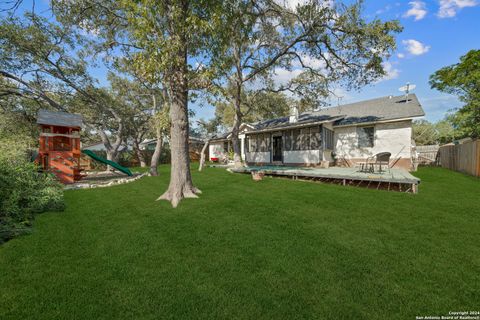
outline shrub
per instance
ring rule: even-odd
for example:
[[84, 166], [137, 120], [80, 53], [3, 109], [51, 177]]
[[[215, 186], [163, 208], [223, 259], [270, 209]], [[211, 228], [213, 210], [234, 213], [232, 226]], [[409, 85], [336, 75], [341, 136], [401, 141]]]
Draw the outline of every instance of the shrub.
[[37, 166], [33, 163], [29, 161], [27, 149], [22, 148], [22, 143], [15, 143], [14, 139], [8, 139], [4, 138], [0, 140], [0, 244], [18, 235], [29, 232], [35, 215], [48, 210], [63, 210], [64, 206], [62, 185], [56, 181], [52, 175], [39, 172]]

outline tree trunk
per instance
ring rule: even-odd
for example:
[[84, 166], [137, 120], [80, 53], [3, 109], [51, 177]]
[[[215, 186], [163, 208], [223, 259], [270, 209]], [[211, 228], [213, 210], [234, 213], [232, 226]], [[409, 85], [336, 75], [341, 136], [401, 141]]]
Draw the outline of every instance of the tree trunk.
[[188, 90], [187, 73], [188, 75], [187, 61], [186, 38], [182, 46], [178, 51], [178, 62], [175, 68], [170, 75], [168, 82], [171, 99], [171, 104], [169, 114], [171, 123], [170, 134], [171, 158], [171, 176], [169, 186], [166, 192], [156, 200], [166, 200], [170, 201], [173, 207], [177, 207], [182, 198], [198, 198], [197, 194], [202, 192], [193, 185], [190, 169], [189, 146], [188, 141], [189, 131], [188, 108]]
[[140, 149], [139, 144], [137, 139], [134, 139], [133, 144], [134, 142], [133, 148], [134, 146], [134, 150], [139, 162], [141, 167], [146, 167], [146, 161], [144, 153]]
[[[113, 161], [114, 162], [118, 162], [118, 151], [114, 149], [109, 149], [111, 150], [106, 150], [107, 158], [107, 160]], [[114, 171], [114, 168], [109, 165], [107, 165], [107, 171]]]
[[[100, 136], [105, 147], [107, 156], [107, 160], [118, 162], [119, 149], [121, 145], [124, 131], [123, 123], [121, 119], [118, 115], [114, 114], [115, 119], [116, 118], [119, 125], [116, 139], [114, 144], [111, 143], [109, 138], [106, 133], [103, 129], [97, 129]], [[107, 171], [113, 171], [114, 169], [108, 165], [107, 167]]]
[[206, 149], [208, 148], [209, 144], [209, 140], [207, 139], [201, 151], [201, 156], [199, 166], [199, 171], [202, 171], [205, 161], [205, 157]]
[[232, 130], [232, 143], [234, 155], [234, 165], [236, 169], [243, 166], [242, 162], [241, 153], [241, 146], [239, 137], [239, 133], [242, 120], [242, 113], [241, 106], [243, 78], [243, 75], [241, 63], [241, 53], [242, 51], [241, 46], [237, 45], [234, 51], [234, 56], [236, 67], [235, 92], [234, 90], [234, 107], [235, 111], [234, 122]]
[[241, 155], [241, 146], [239, 136], [240, 127], [242, 119], [241, 106], [241, 83], [237, 82], [235, 95], [235, 99], [234, 103], [235, 113], [234, 122], [232, 130], [232, 143], [234, 155], [234, 164], [236, 168], [243, 167]]
[[[171, 88], [172, 94], [172, 101], [170, 109], [171, 129], [170, 145], [171, 147], [171, 174], [169, 187], [165, 193], [156, 200], [169, 200], [175, 209], [182, 198], [197, 198], [196, 194], [201, 193], [200, 190], [193, 186], [190, 169], [190, 164], [188, 138], [189, 127], [188, 116], [188, 94], [185, 81], [181, 81], [178, 85], [174, 84]], [[180, 76], [185, 80], [184, 73]]]
[[161, 129], [157, 127], [157, 139], [154, 153], [153, 154], [151, 160], [150, 169], [149, 171], [151, 176], [158, 176], [158, 167], [162, 148], [163, 142], [163, 137], [161, 133]]

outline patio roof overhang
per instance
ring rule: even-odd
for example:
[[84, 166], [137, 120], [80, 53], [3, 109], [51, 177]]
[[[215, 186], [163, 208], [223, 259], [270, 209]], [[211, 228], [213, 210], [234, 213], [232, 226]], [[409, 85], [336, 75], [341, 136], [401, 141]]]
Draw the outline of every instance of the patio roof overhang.
[[332, 123], [344, 117], [342, 116], [338, 116], [340, 117], [333, 117], [325, 120], [319, 121], [310, 122], [302, 123], [295, 123], [281, 126], [273, 127], [257, 130], [253, 130], [245, 133], [246, 135], [262, 133], [280, 131], [308, 127], [318, 125], [326, 123]]

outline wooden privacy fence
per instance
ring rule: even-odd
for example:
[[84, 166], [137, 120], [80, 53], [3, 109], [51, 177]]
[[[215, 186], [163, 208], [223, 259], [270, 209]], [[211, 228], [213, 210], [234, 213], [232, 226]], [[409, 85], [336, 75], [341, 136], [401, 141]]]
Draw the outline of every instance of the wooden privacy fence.
[[438, 145], [426, 145], [424, 146], [416, 146], [415, 149], [417, 153], [418, 159], [417, 158], [417, 163], [421, 165], [426, 165], [437, 164], [438, 158], [437, 160], [437, 156], [440, 146]]
[[439, 151], [440, 165], [445, 168], [466, 173], [475, 176], [480, 177], [480, 140], [473, 140], [475, 141], [470, 141], [460, 144], [451, 144], [445, 145], [440, 147]]

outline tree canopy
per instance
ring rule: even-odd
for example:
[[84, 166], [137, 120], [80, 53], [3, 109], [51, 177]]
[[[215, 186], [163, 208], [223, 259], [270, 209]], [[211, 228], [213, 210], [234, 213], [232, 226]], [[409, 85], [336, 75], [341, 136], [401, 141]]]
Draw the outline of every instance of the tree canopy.
[[456, 95], [465, 105], [451, 115], [451, 119], [455, 126], [456, 131], [463, 137], [480, 137], [480, 50], [472, 50], [460, 58], [460, 62], [453, 65], [442, 68], [430, 76], [430, 83], [431, 87], [443, 92]]
[[433, 123], [426, 120], [422, 120], [414, 121], [412, 127], [413, 131], [412, 133], [412, 137], [416, 144], [417, 145], [425, 145], [444, 144], [452, 141], [456, 138], [455, 133], [454, 127], [449, 116], [444, 119]]

